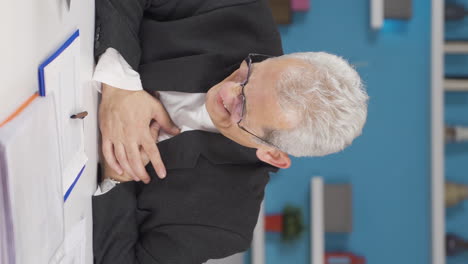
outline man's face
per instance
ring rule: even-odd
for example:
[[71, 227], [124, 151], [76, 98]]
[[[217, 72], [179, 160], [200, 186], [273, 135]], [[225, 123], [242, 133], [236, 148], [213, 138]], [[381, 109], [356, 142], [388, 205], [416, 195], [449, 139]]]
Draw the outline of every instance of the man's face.
[[279, 104], [275, 87], [281, 73], [289, 66], [293, 66], [296, 64], [303, 67], [303, 63], [294, 59], [280, 59], [278, 60], [268, 60], [258, 63], [253, 63], [251, 67], [251, 74], [248, 82], [244, 89], [245, 99], [245, 111], [242, 118], [242, 100], [241, 95], [242, 88], [241, 84], [246, 80], [248, 73], [248, 64], [244, 61], [239, 68], [228, 77], [221, 82], [211, 88], [208, 92], [206, 98], [206, 108], [214, 124], [223, 135], [244, 146], [254, 148], [265, 147], [255, 141], [253, 136], [238, 127], [237, 122], [242, 119], [241, 125], [260, 138], [264, 138], [266, 131], [270, 129], [275, 130], [284, 130], [293, 127], [294, 121], [283, 113]]

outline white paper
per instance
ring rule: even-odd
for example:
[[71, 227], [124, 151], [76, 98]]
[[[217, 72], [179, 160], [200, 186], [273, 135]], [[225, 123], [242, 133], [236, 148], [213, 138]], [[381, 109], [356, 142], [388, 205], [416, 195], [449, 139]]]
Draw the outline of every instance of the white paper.
[[2, 184], [1, 188], [8, 191], [2, 207], [4, 216], [11, 217], [13, 228], [9, 230], [10, 234], [8, 241], [0, 241], [0, 244], [8, 244], [15, 260], [4, 263], [32, 264], [47, 263], [62, 242], [64, 229], [62, 178], [59, 164], [60, 160], [55, 108], [52, 96], [36, 99], [18, 116], [0, 129], [0, 144], [3, 151], [2, 174], [1, 173]]
[[9, 196], [9, 192], [6, 179], [7, 179], [7, 170], [6, 155], [4, 146], [0, 143], [0, 263], [15, 263], [14, 256], [15, 258], [15, 252], [14, 241], [12, 238], [14, 234], [13, 231], [13, 224], [11, 208], [11, 204]]
[[86, 237], [86, 218], [83, 218], [80, 222], [73, 227], [67, 234], [63, 243], [58, 250], [55, 255], [50, 261], [49, 264], [86, 264], [85, 261]]
[[80, 44], [78, 36], [60, 55], [44, 68], [44, 74], [46, 97], [53, 97], [56, 106], [57, 126], [59, 137], [61, 165], [61, 170], [63, 174], [63, 192], [65, 193], [72, 184], [87, 160], [84, 150], [84, 129], [83, 127], [84, 121], [80, 119], [70, 119], [71, 115], [84, 111], [82, 107], [82, 93], [80, 84], [79, 71], [80, 67], [79, 63], [80, 51]]

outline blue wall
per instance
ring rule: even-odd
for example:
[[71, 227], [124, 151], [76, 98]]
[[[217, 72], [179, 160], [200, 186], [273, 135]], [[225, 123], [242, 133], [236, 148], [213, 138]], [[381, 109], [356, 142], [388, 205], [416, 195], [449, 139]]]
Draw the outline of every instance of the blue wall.
[[[353, 186], [354, 231], [347, 236], [335, 237], [327, 236], [327, 249], [346, 249], [365, 256], [370, 264], [426, 264], [430, 262], [430, 144], [430, 6], [427, 0], [413, 0], [414, 16], [408, 23], [388, 21], [382, 31], [374, 34], [369, 27], [369, 0], [312, 0], [310, 12], [294, 14], [293, 25], [280, 27], [286, 52], [307, 51], [326, 51], [343, 56], [355, 64], [366, 84], [370, 99], [368, 120], [361, 137], [355, 140], [352, 146], [340, 153], [320, 158], [294, 158], [292, 167], [272, 176], [266, 195], [266, 213], [278, 212], [288, 203], [303, 207], [307, 224], [309, 221], [309, 184], [311, 176], [322, 175], [328, 183], [350, 182]], [[309, 263], [309, 227], [299, 241], [289, 244], [282, 244], [278, 236], [268, 234], [266, 247], [268, 264]]]

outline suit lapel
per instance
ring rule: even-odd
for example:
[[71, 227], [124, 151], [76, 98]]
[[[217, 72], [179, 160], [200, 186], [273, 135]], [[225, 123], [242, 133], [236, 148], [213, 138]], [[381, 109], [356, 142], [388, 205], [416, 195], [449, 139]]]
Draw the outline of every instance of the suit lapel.
[[255, 149], [244, 147], [236, 143], [220, 134], [196, 130], [185, 132], [179, 135], [159, 143], [158, 146], [161, 156], [167, 169], [193, 168], [196, 164], [198, 159], [201, 155], [214, 164], [247, 164], [262, 163], [256, 156]]
[[139, 72], [142, 78], [142, 83], [146, 90], [150, 91], [154, 90], [163, 91], [175, 91], [191, 93], [205, 93], [213, 86], [220, 82], [235, 70], [241, 63], [242, 59], [235, 59], [227, 60], [220, 54], [207, 54], [187, 56], [164, 60], [155, 61], [150, 63], [140, 65]]

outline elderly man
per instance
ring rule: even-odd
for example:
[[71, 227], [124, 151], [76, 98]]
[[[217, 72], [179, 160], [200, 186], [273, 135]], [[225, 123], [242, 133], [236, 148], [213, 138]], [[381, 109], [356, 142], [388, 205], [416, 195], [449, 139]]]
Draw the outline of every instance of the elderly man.
[[248, 249], [270, 171], [290, 167], [290, 156], [321, 156], [341, 150], [360, 134], [366, 118], [367, 96], [356, 71], [343, 59], [326, 53], [299, 53], [283, 55], [279, 36], [266, 3], [260, 0], [96, 0], [96, 54], [99, 58], [94, 79], [103, 83], [100, 119], [105, 165], [104, 179], [93, 201], [95, 263], [202, 263], [209, 259], [223, 257]]

